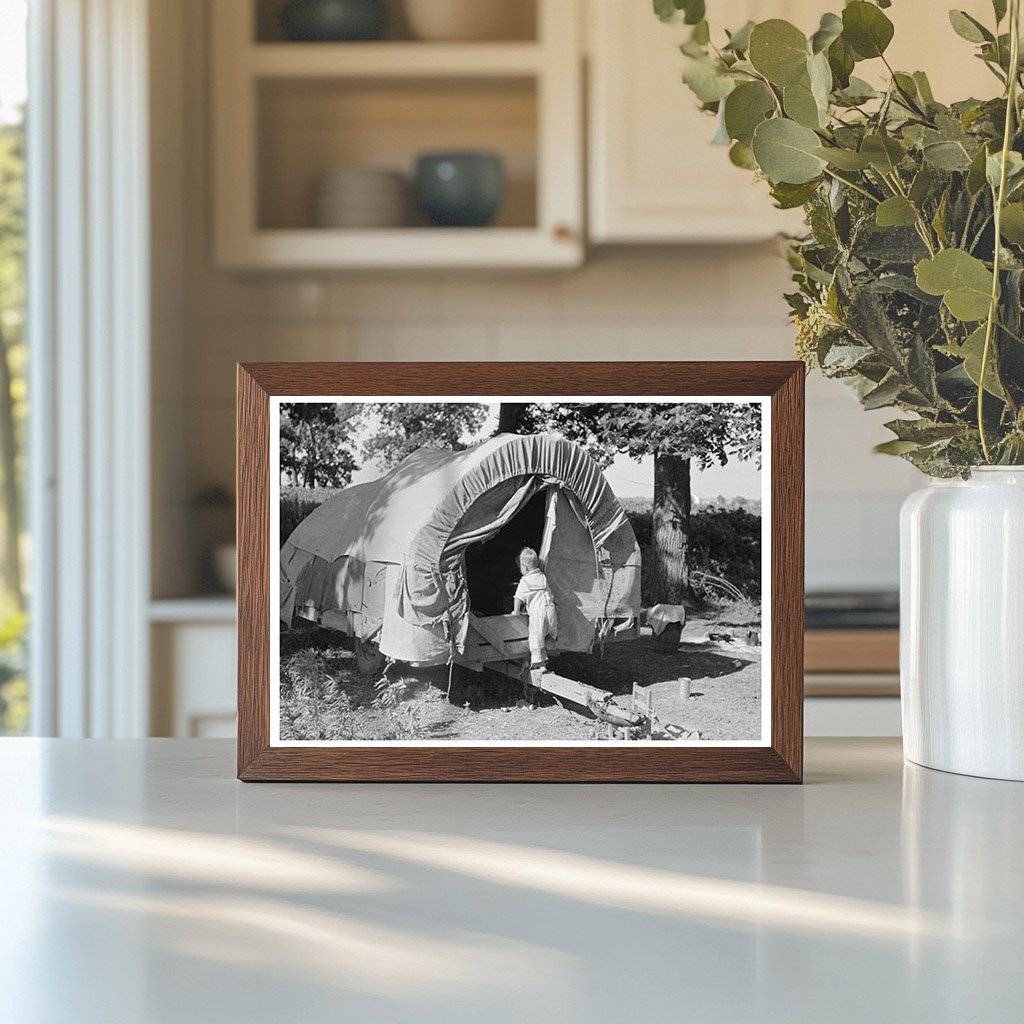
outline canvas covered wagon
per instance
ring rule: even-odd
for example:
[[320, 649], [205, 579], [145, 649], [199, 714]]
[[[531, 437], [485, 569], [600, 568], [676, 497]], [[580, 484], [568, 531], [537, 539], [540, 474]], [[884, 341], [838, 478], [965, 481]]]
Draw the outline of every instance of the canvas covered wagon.
[[477, 669], [486, 664], [519, 675], [528, 661], [527, 616], [511, 614], [519, 572], [516, 557], [523, 546], [533, 546], [542, 556], [556, 605], [560, 632], [548, 650], [589, 651], [597, 638], [638, 619], [640, 610], [640, 552], [628, 518], [598, 465], [580, 446], [551, 434], [503, 435], [493, 437], [461, 452], [418, 449], [381, 479], [348, 487], [310, 514], [291, 534], [281, 549], [280, 618], [288, 626], [297, 617], [352, 634], [361, 649], [415, 665], [437, 665], [453, 660]]

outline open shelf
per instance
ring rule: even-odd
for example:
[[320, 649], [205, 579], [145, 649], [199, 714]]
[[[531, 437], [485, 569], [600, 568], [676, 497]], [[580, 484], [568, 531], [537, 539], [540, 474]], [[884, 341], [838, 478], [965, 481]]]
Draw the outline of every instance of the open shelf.
[[[418, 80], [406, 79], [276, 79], [259, 82], [256, 108], [259, 152], [257, 168], [258, 230], [332, 230], [316, 223], [314, 198], [322, 176], [339, 167], [361, 166], [398, 172], [404, 177], [409, 195], [406, 225], [402, 229], [430, 230], [412, 195], [416, 156], [430, 151], [477, 150], [499, 154], [505, 173], [504, 195], [491, 227], [466, 229], [465, 235], [507, 228], [536, 228], [537, 219], [536, 97], [533, 79]], [[357, 245], [375, 245], [377, 232], [358, 231]], [[445, 228], [443, 235], [454, 241], [452, 229]]]

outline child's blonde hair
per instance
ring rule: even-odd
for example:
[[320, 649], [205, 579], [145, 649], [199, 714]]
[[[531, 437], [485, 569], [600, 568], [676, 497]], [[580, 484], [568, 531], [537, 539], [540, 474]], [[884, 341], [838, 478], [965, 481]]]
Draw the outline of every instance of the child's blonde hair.
[[519, 563], [521, 571], [525, 572], [540, 568], [540, 561], [537, 552], [533, 549], [529, 547], [524, 547], [519, 554]]

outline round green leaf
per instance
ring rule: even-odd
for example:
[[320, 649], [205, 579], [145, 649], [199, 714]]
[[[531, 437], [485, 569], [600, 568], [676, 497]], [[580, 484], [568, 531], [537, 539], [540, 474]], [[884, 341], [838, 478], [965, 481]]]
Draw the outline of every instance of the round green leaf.
[[732, 91], [736, 84], [735, 80], [726, 70], [717, 59], [683, 57], [683, 81], [702, 103], [709, 104], [722, 100]]
[[[963, 359], [963, 370], [976, 386], [980, 386], [984, 349], [985, 325], [979, 325], [955, 352]], [[986, 365], [984, 390], [1005, 402], [1006, 394], [998, 378], [991, 350]]]
[[[833, 85], [832, 74], [826, 54], [817, 54], [808, 59], [807, 65], [808, 77], [810, 90], [823, 114], [827, 112], [829, 100]], [[822, 123], [826, 120], [823, 116]]]
[[[1002, 171], [1002, 152], [1000, 148], [989, 155], [986, 161], [986, 177], [993, 190], [998, 189]], [[1013, 150], [1009, 150], [1006, 155], [1006, 179], [1008, 183], [1018, 177], [1024, 170], [1024, 157], [1019, 153]]]
[[898, 455], [902, 455], [915, 450], [920, 447], [919, 442], [905, 440], [893, 439], [874, 446], [873, 451], [879, 454]]
[[753, 21], [747, 21], [742, 27], [731, 34], [728, 43], [722, 48], [738, 53], [746, 53], [749, 46], [750, 36], [755, 24]]
[[927, 104], [934, 102], [934, 98], [928, 77], [926, 73], [922, 71], [917, 71], [911, 74], [917, 88], [917, 92], [922, 101]]
[[772, 186], [771, 191], [772, 198], [779, 209], [790, 209], [802, 206], [813, 196], [819, 184], [815, 181], [797, 185], [785, 183], [779, 183]]
[[853, 0], [843, 10], [843, 38], [856, 56], [863, 60], [881, 56], [893, 38], [894, 30], [893, 24], [877, 6], [864, 0]]
[[863, 103], [875, 98], [880, 94], [868, 83], [856, 76], [851, 75], [848, 84], [839, 94], [845, 104], [856, 105]]
[[979, 22], [962, 10], [950, 10], [948, 14], [951, 25], [958, 35], [973, 43], [978, 44], [994, 40], [994, 35]]
[[729, 152], [729, 158], [732, 164], [738, 167], [748, 170], [757, 170], [757, 165], [752, 148], [747, 142], [737, 141], [731, 145]]
[[751, 32], [748, 54], [748, 58], [756, 69], [770, 82], [781, 87], [797, 82], [804, 74], [809, 53], [808, 41], [802, 32], [793, 25], [781, 19], [771, 19], [755, 26]]
[[661, 21], [668, 23], [676, 23], [681, 21], [688, 25], [694, 25], [700, 22], [705, 16], [705, 0], [653, 0], [654, 11]]
[[783, 91], [783, 106], [786, 115], [799, 124], [812, 129], [817, 129], [821, 124], [819, 107], [809, 88], [801, 84], [793, 84], [785, 87]]
[[981, 260], [960, 249], [950, 248], [943, 250], [933, 257], [920, 261], [914, 269], [918, 287], [927, 294], [942, 296], [947, 307], [957, 319], [967, 322], [980, 320], [988, 315], [992, 282], [992, 275]]
[[1004, 239], [1015, 244], [1024, 244], [1024, 203], [1020, 202], [1006, 204], [1001, 213], [1001, 233]]
[[725, 127], [730, 137], [740, 142], [749, 143], [752, 139], [755, 128], [772, 112], [775, 102], [769, 88], [761, 82], [746, 82], [737, 86], [725, 101], [724, 108]]
[[839, 37], [844, 27], [841, 18], [833, 13], [826, 13], [821, 16], [819, 28], [811, 37], [812, 52], [818, 54], [827, 49], [835, 39]]
[[910, 200], [902, 196], [893, 196], [880, 203], [875, 212], [875, 223], [879, 228], [906, 226], [913, 225], [916, 221], [916, 211]]
[[966, 181], [967, 190], [972, 196], [977, 194], [986, 183], [986, 163], [989, 153], [989, 146], [995, 144], [990, 142], [980, 148], [971, 161]]
[[855, 171], [869, 168], [871, 164], [867, 157], [858, 152], [831, 146], [827, 147], [820, 147], [815, 151], [816, 155], [825, 160], [829, 165], [845, 171]]
[[925, 160], [930, 164], [938, 169], [950, 171], [960, 171], [969, 169], [971, 165], [971, 160], [962, 144], [955, 141], [941, 141], [923, 146], [922, 152]]
[[758, 164], [765, 176], [773, 183], [801, 184], [812, 181], [820, 175], [826, 163], [817, 153], [821, 142], [815, 132], [786, 118], [773, 118], [758, 125], [753, 135], [752, 148]]
[[842, 35], [838, 39], [834, 40], [827, 50], [828, 60], [836, 88], [843, 89], [849, 85], [855, 65], [854, 56]]
[[871, 166], [883, 173], [890, 173], [899, 163], [906, 153], [900, 143], [892, 137], [876, 133], [872, 133], [864, 137], [861, 143], [860, 152], [869, 162]]

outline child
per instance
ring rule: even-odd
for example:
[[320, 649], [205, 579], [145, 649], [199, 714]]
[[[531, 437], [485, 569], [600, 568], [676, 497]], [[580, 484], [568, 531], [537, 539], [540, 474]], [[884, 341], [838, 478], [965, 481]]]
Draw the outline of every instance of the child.
[[529, 645], [531, 656], [531, 670], [546, 670], [546, 658], [545, 642], [547, 637], [557, 636], [557, 619], [554, 601], [536, 551], [531, 548], [524, 548], [519, 555], [519, 564], [522, 576], [514, 596], [514, 613], [519, 614], [525, 609], [529, 617]]

